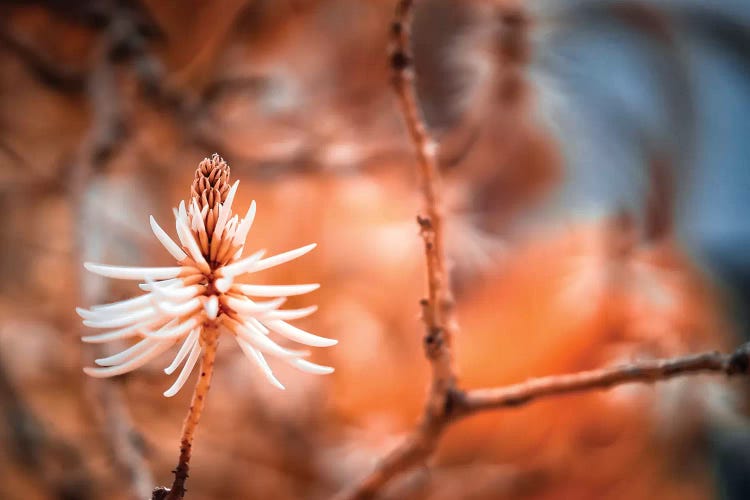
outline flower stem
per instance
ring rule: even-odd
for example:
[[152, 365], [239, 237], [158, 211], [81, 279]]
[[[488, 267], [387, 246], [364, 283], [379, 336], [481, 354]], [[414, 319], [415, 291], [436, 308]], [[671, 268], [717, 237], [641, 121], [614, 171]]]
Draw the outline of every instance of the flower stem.
[[186, 491], [185, 486], [189, 470], [189, 462], [191, 455], [193, 438], [203, 410], [206, 396], [210, 387], [218, 341], [217, 331], [211, 327], [205, 329], [203, 333], [204, 351], [202, 356], [199, 376], [195, 386], [189, 410], [183, 424], [179, 460], [174, 472], [175, 479], [166, 500], [178, 500], [184, 497]]

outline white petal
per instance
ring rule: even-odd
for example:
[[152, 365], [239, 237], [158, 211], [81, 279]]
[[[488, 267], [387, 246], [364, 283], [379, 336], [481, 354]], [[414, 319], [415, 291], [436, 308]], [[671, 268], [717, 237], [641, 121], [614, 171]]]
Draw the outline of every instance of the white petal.
[[94, 328], [113, 328], [122, 327], [137, 322], [152, 318], [161, 314], [154, 307], [148, 307], [143, 309], [127, 313], [123, 315], [109, 318], [90, 320], [84, 320], [83, 325]]
[[103, 343], [132, 337], [141, 334], [148, 329], [165, 321], [165, 319], [159, 318], [158, 319], [146, 321], [108, 332], [100, 334], [82, 337], [82, 342], [93, 343]]
[[201, 209], [198, 207], [197, 200], [193, 197], [191, 206], [192, 208], [192, 214], [191, 212], [194, 228], [194, 230], [201, 232], [206, 232], [204, 220]]
[[152, 346], [147, 350], [123, 364], [109, 367], [99, 368], [91, 368], [87, 367], [82, 370], [88, 375], [97, 378], [109, 377], [129, 372], [142, 366], [163, 353], [173, 345], [173, 341], [165, 341]]
[[126, 349], [116, 354], [103, 358], [96, 359], [95, 364], [102, 366], [111, 366], [123, 363], [133, 358], [150, 347], [159, 343], [159, 339], [145, 338]]
[[254, 347], [267, 354], [283, 358], [290, 357], [296, 358], [297, 357], [307, 356], [309, 353], [305, 351], [299, 351], [286, 349], [280, 346], [267, 337], [261, 332], [257, 332], [249, 325], [240, 323], [233, 320], [229, 320], [228, 328], [233, 331]]
[[184, 200], [182, 200], [179, 205], [178, 212], [178, 219], [181, 220], [187, 225], [189, 224], [189, 218], [187, 213], [186, 206]]
[[229, 209], [223, 205], [219, 205], [219, 213], [212, 237], [213, 238], [221, 238], [224, 229], [231, 213], [231, 209]]
[[161, 281], [151, 281], [149, 278], [149, 282], [141, 283], [138, 285], [141, 290], [147, 291], [151, 291], [157, 288], [171, 287], [183, 284], [182, 278], [174, 278]]
[[284, 390], [284, 387], [273, 374], [270, 367], [261, 353], [256, 350], [246, 342], [239, 337], [234, 337], [243, 352], [262, 372], [270, 383], [279, 389]]
[[221, 293], [225, 293], [232, 287], [233, 281], [232, 277], [228, 277], [222, 278], [217, 279], [214, 283], [215, 289]]
[[178, 261], [181, 261], [187, 257], [187, 255], [170, 237], [158, 224], [153, 216], [150, 216], [150, 223], [152, 230], [157, 238], [168, 252]]
[[246, 258], [224, 266], [219, 269], [220, 273], [223, 277], [233, 277], [242, 274], [246, 272], [258, 263], [265, 252], [265, 250], [261, 250]]
[[180, 390], [193, 370], [199, 357], [201, 352], [201, 346], [197, 341], [193, 346], [190, 355], [173, 385], [162, 394], [166, 397], [172, 397]]
[[262, 302], [256, 302], [249, 299], [238, 299], [230, 296], [222, 295], [222, 300], [228, 307], [241, 314], [255, 314], [272, 310], [278, 308], [287, 299], [283, 298], [279, 298], [274, 300]]
[[181, 240], [186, 248], [187, 248], [192, 258], [201, 271], [208, 273], [210, 269], [193, 235], [188, 227], [181, 219], [177, 219], [177, 230]]
[[204, 304], [203, 304], [206, 315], [209, 320], [213, 320], [217, 318], [219, 307], [218, 298], [216, 295], [212, 295], [212, 296], [208, 298]]
[[263, 325], [259, 320], [253, 317], [248, 317], [250, 318], [244, 318], [245, 322], [250, 325], [254, 326], [256, 329], [265, 335], [269, 335], [270, 331], [270, 330]]
[[317, 306], [310, 306], [308, 307], [299, 309], [279, 310], [273, 310], [263, 314], [262, 316], [262, 320], [270, 320], [275, 319], [289, 321], [306, 317], [317, 311]]
[[171, 375], [181, 363], [194, 346], [194, 344], [198, 342], [201, 330], [200, 328], [196, 328], [187, 336], [181, 347], [172, 362], [164, 371], [166, 374]]
[[119, 279], [145, 280], [147, 278], [154, 280], [174, 278], [178, 276], [182, 268], [180, 267], [138, 267], [114, 266], [97, 264], [86, 262], [83, 266], [91, 272], [101, 276]]
[[244, 218], [238, 227], [235, 233], [234, 240], [234, 245], [244, 245], [248, 233], [252, 226], [255, 217], [256, 211], [256, 202], [253, 200]]
[[334, 339], [329, 339], [315, 335], [300, 329], [281, 320], [263, 321], [266, 326], [275, 332], [287, 338], [296, 342], [311, 346], [320, 347], [327, 347], [332, 346], [338, 343], [338, 341]]
[[256, 263], [248, 272], [255, 272], [270, 268], [293, 260], [307, 253], [316, 247], [315, 243], [263, 259]]
[[317, 375], [322, 375], [329, 374], [334, 372], [334, 368], [326, 366], [316, 364], [306, 360], [294, 358], [289, 359], [284, 359], [285, 362], [298, 369], [304, 372]]
[[318, 284], [280, 285], [261, 285], [239, 284], [234, 287], [244, 294], [252, 296], [263, 297], [269, 297], [292, 296], [305, 294], [316, 290], [321, 286]]
[[145, 334], [149, 337], [162, 339], [173, 338], [178, 338], [199, 325], [200, 322], [194, 317], [192, 317], [175, 326], [171, 326], [171, 322], [157, 331], [152, 333], [148, 332]]
[[190, 313], [201, 307], [201, 301], [199, 297], [195, 297], [183, 303], [175, 304], [164, 301], [157, 302], [156, 307], [165, 313], [174, 316], [182, 316]]
[[[95, 305], [90, 308], [91, 312], [112, 311], [127, 311], [137, 309], [150, 303], [151, 296], [148, 294], [108, 304]], [[78, 311], [79, 308], [75, 309]]]
[[199, 285], [192, 285], [187, 287], [156, 287], [153, 292], [155, 296], [165, 298], [177, 302], [182, 302], [190, 299], [203, 292], [205, 286]]
[[227, 223], [223, 235], [224, 239], [233, 240], [236, 229], [238, 222], [238, 215], [235, 214]]
[[238, 188], [239, 180], [236, 180], [232, 186], [231, 186], [226, 199], [222, 204], [226, 208], [229, 213], [231, 213], [232, 206], [234, 198]]

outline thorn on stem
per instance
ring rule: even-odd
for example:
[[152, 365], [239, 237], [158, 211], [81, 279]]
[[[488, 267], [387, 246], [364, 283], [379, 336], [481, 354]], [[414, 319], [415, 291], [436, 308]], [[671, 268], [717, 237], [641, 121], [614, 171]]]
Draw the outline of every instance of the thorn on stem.
[[400, 50], [396, 50], [391, 56], [391, 60], [390, 61], [392, 69], [399, 72], [405, 70], [411, 65], [411, 61], [410, 57]]
[[431, 327], [424, 339], [425, 350], [428, 357], [433, 358], [437, 357], [443, 345], [444, 330], [439, 327]]
[[432, 222], [429, 216], [427, 216], [417, 215], [417, 219], [416, 217], [417, 222], [422, 229], [423, 230], [431, 230], [432, 228]]

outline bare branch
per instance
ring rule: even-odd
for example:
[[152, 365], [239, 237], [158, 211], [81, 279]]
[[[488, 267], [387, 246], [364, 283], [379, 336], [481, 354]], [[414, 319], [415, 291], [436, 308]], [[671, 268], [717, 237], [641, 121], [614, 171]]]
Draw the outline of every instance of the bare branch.
[[393, 84], [409, 134], [415, 148], [424, 206], [423, 213], [417, 216], [425, 251], [428, 282], [428, 297], [421, 301], [423, 321], [426, 329], [424, 340], [425, 353], [432, 367], [431, 387], [420, 423], [409, 438], [378, 464], [373, 472], [349, 491], [340, 494], [338, 498], [371, 498], [391, 478], [423, 461], [432, 454], [447, 422], [445, 408], [450, 408], [456, 381], [456, 375], [451, 347], [457, 330], [453, 309], [453, 298], [444, 245], [444, 215], [442, 202], [440, 173], [437, 164], [437, 144], [430, 135], [419, 109], [414, 82], [414, 69], [412, 64], [411, 29], [415, 5], [414, 0], [400, 0], [391, 29], [392, 43], [389, 60], [393, 71]]
[[556, 396], [599, 389], [605, 389], [628, 383], [653, 383], [680, 376], [693, 375], [704, 373], [723, 373], [727, 375], [747, 374], [750, 363], [750, 342], [739, 347], [734, 353], [726, 354], [711, 352], [672, 358], [641, 361], [626, 365], [580, 372], [572, 374], [536, 378], [519, 384], [495, 388], [471, 390], [456, 397], [454, 418], [466, 416], [482, 411], [523, 405], [544, 397]]

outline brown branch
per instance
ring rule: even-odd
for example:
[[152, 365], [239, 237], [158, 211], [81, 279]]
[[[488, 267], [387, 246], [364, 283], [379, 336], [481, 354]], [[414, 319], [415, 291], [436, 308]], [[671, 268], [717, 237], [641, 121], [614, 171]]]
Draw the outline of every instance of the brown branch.
[[675, 377], [705, 373], [722, 373], [728, 375], [747, 374], [750, 363], [750, 343], [746, 343], [730, 354], [711, 352], [672, 358], [640, 361], [626, 365], [580, 372], [572, 374], [551, 376], [535, 378], [522, 383], [503, 387], [484, 389], [476, 389], [463, 393], [457, 393], [453, 418], [464, 417], [481, 411], [520, 406], [541, 398], [608, 388], [629, 383], [653, 383], [670, 379]]
[[423, 461], [432, 454], [446, 423], [446, 410], [450, 408], [456, 381], [456, 375], [451, 345], [458, 329], [453, 312], [453, 298], [445, 251], [444, 222], [440, 174], [437, 163], [437, 145], [430, 134], [420, 112], [414, 85], [414, 69], [412, 64], [411, 29], [415, 5], [415, 0], [400, 0], [391, 29], [392, 43], [390, 54], [390, 64], [393, 71], [393, 84], [410, 137], [415, 147], [421, 188], [424, 204], [423, 213], [417, 216], [421, 236], [423, 240], [427, 267], [428, 297], [422, 300], [422, 317], [426, 330], [424, 341], [425, 354], [431, 365], [431, 387], [420, 422], [410, 437], [376, 466], [375, 470], [350, 491], [341, 493], [338, 498], [370, 498], [391, 478]]
[[415, 1], [403, 0], [397, 6], [396, 17], [392, 26], [392, 47], [390, 59], [393, 71], [393, 85], [403, 113], [408, 131], [416, 149], [422, 194], [424, 199], [424, 213], [417, 216], [424, 245], [427, 269], [428, 297], [421, 302], [426, 334], [424, 340], [426, 354], [432, 366], [432, 388], [427, 407], [425, 417], [429, 420], [431, 414], [440, 414], [448, 390], [455, 384], [455, 372], [451, 347], [457, 328], [453, 315], [453, 300], [444, 244], [444, 217], [441, 193], [441, 181], [436, 159], [437, 145], [430, 135], [420, 113], [414, 84], [410, 35]]

